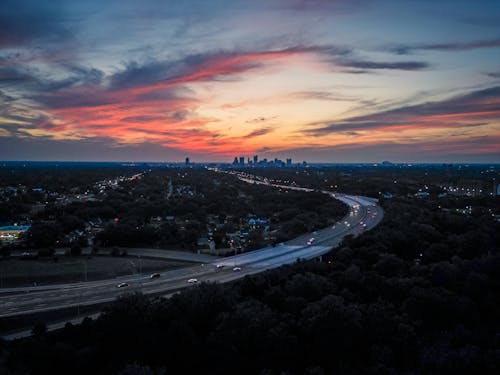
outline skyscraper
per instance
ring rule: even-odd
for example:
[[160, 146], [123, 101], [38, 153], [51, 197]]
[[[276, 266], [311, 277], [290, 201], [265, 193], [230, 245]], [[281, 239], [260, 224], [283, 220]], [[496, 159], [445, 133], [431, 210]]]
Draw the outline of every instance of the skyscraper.
[[253, 163], [256, 164], [258, 163], [258, 155], [254, 155], [253, 158]]
[[245, 163], [245, 159], [243, 156], [239, 158], [239, 164], [243, 166]]

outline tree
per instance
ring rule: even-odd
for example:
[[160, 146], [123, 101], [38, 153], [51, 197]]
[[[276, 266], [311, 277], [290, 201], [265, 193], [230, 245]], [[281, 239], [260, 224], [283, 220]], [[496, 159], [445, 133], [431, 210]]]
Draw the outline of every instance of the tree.
[[73, 256], [80, 256], [82, 254], [82, 250], [81, 246], [77, 243], [73, 243], [71, 246], [70, 250], [70, 254]]
[[63, 233], [62, 229], [60, 225], [56, 223], [34, 223], [28, 231], [27, 233], [28, 243], [35, 248], [55, 246], [57, 241], [61, 238]]
[[32, 334], [37, 337], [44, 335], [47, 333], [47, 327], [45, 323], [43, 322], [37, 322], [34, 326], [32, 330]]

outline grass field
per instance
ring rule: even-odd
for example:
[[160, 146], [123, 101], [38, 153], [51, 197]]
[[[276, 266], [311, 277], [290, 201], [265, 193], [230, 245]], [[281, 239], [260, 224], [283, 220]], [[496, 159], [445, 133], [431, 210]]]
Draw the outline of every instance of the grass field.
[[11, 287], [48, 284], [66, 282], [73, 282], [97, 280], [141, 273], [146, 274], [153, 272], [180, 268], [192, 265], [192, 263], [172, 260], [153, 259], [129, 257], [109, 257], [105, 256], [81, 257], [67, 257], [63, 256], [58, 258], [57, 262], [51, 259], [44, 260], [38, 259], [34, 260], [8, 259], [0, 259], [0, 287]]

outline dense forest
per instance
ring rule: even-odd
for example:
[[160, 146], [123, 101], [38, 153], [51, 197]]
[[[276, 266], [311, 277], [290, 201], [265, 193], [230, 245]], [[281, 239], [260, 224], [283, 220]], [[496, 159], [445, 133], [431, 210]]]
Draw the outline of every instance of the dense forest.
[[384, 202], [385, 218], [377, 228], [357, 238], [348, 238], [322, 262], [302, 262], [253, 276], [231, 284], [202, 284], [167, 299], [152, 299], [136, 294], [121, 298], [111, 305], [99, 319], [86, 321], [80, 326], [68, 325], [58, 332], [46, 333], [42, 324], [34, 328], [35, 337], [1, 344], [0, 372], [36, 374], [166, 374], [170, 373], [277, 374], [498, 374], [500, 369], [500, 262], [499, 245], [500, 225], [487, 210], [468, 215], [439, 209], [435, 201], [401, 197]]

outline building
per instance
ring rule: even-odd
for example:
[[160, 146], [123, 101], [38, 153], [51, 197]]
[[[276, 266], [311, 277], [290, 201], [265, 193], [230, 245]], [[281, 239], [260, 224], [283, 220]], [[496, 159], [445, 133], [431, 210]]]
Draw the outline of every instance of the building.
[[238, 165], [238, 159], [236, 156], [233, 161], [233, 165]]
[[429, 193], [427, 192], [420, 191], [414, 194], [414, 196], [418, 198], [425, 198], [429, 196]]
[[291, 158], [287, 158], [286, 161], [286, 165], [289, 167], [293, 166], [292, 165], [292, 160]]
[[190, 160], [189, 157], [186, 157], [185, 161], [185, 165], [187, 168], [190, 164]]
[[253, 163], [254, 165], [258, 163], [258, 155], [254, 155], [253, 158]]
[[30, 229], [31, 225], [15, 225], [13, 226], [4, 226], [0, 227], [0, 241], [4, 243], [9, 243], [14, 242], [18, 240], [20, 235]]
[[239, 163], [242, 167], [245, 163], [245, 159], [244, 157], [240, 157], [239, 159]]

